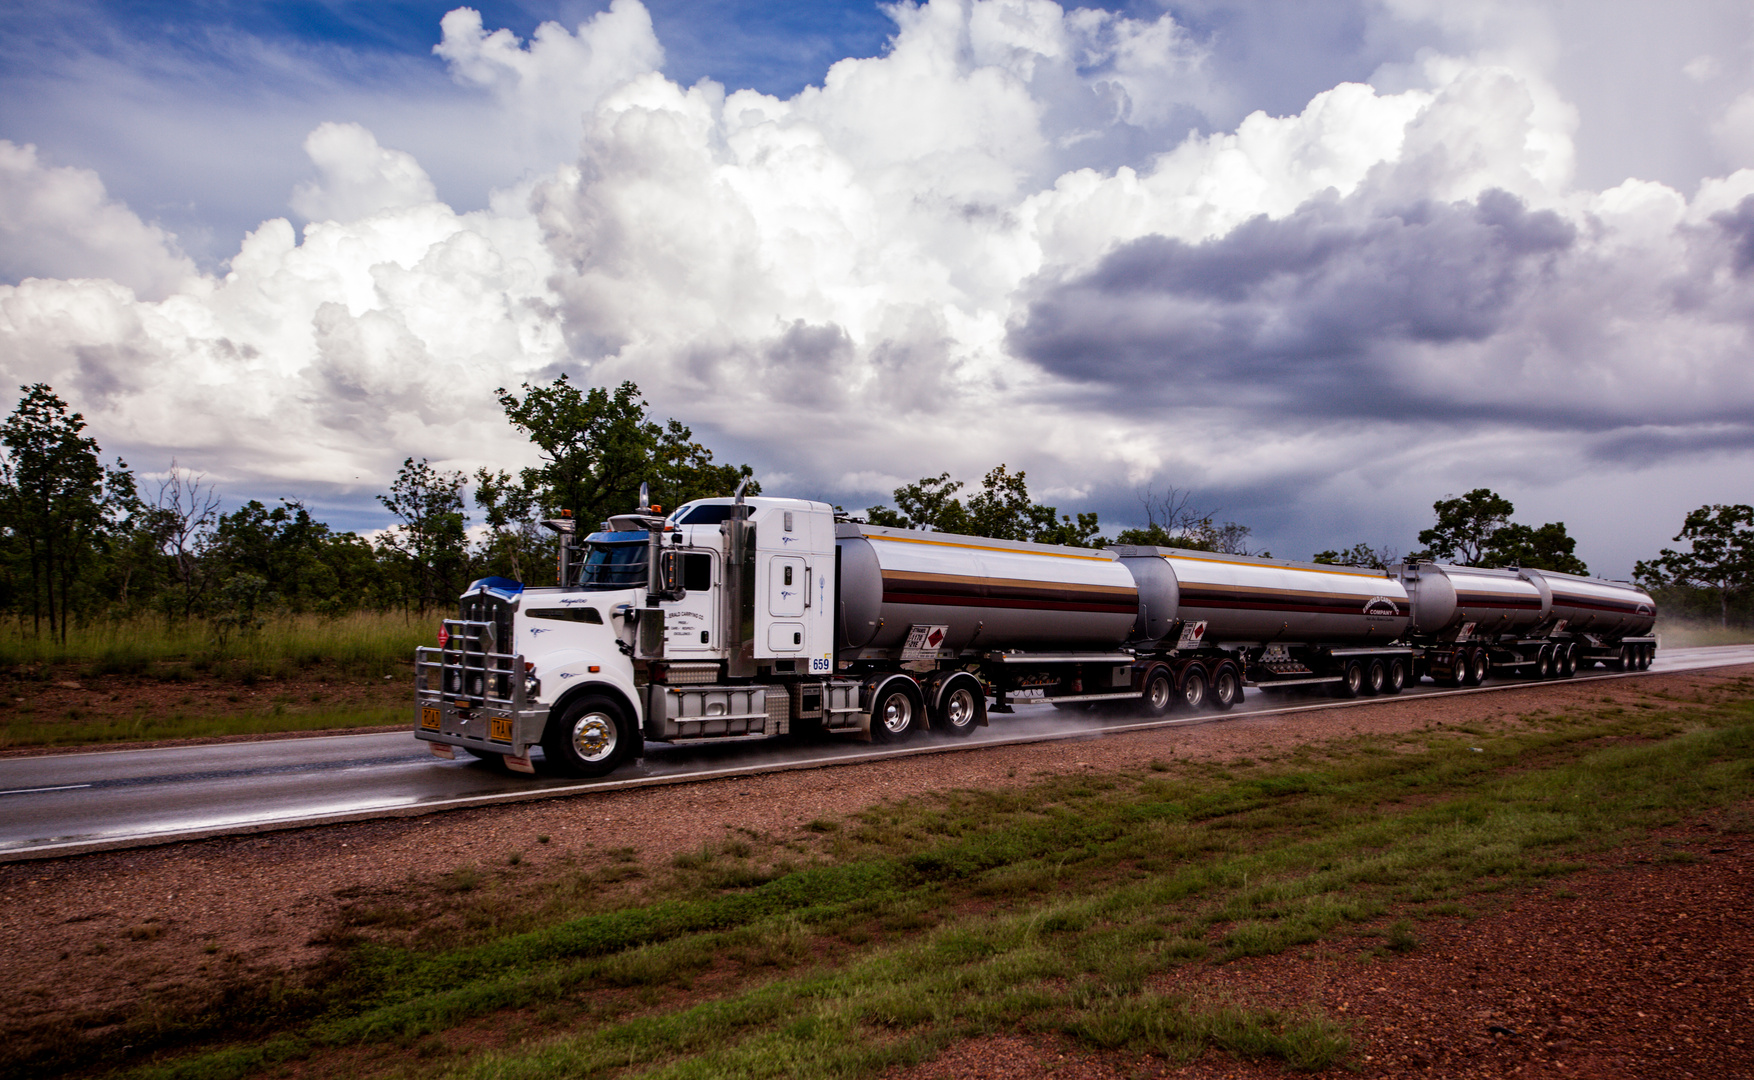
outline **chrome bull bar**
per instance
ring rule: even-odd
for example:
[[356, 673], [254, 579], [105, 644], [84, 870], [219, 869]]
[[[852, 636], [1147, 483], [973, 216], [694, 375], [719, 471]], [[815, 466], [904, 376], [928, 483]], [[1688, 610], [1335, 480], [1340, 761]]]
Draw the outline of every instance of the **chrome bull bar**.
[[416, 648], [417, 737], [425, 740], [506, 755], [510, 759], [527, 761], [529, 748], [540, 743], [549, 709], [532, 701], [540, 693], [539, 683], [526, 672], [522, 655], [497, 651], [494, 622], [447, 618], [443, 623], [446, 635], [444, 646]]

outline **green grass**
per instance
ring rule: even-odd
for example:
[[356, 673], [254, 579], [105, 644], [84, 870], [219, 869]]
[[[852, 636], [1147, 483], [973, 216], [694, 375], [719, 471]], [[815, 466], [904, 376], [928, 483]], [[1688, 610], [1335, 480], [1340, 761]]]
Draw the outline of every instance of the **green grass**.
[[[1347, 1060], [1350, 1029], [1318, 1010], [1268, 1011], [1245, 1000], [1188, 991], [1177, 971], [1319, 943], [1371, 962], [1420, 949], [1421, 921], [1475, 911], [1494, 896], [1575, 872], [1589, 854], [1644, 841], [1651, 830], [1715, 811], [1745, 817], [1754, 792], [1754, 704], [1741, 701], [1541, 717], [1539, 728], [1358, 739], [1309, 748], [1287, 762], [1225, 769], [1183, 765], [888, 803], [785, 841], [739, 834], [616, 885], [615, 865], [521, 884], [512, 868], [465, 867], [433, 881], [438, 903], [423, 915], [380, 905], [358, 910], [330, 967], [304, 980], [260, 980], [236, 994], [228, 1010], [146, 1009], [94, 1041], [15, 1038], [0, 1068], [19, 1077], [121, 1068], [126, 1076], [207, 1080], [275, 1073], [295, 1059], [320, 1072], [529, 1079], [610, 1075], [860, 1077], [929, 1058], [958, 1039], [999, 1031], [1058, 1035], [1082, 1047], [1181, 1060], [1212, 1050], [1311, 1070]], [[515, 1032], [494, 1052], [476, 1050], [472, 1032], [506, 1032]]]
[[94, 674], [145, 674], [164, 664], [241, 662], [268, 669], [287, 664], [302, 665], [330, 662], [357, 669], [406, 663], [416, 646], [433, 644], [439, 615], [361, 612], [334, 618], [307, 614], [273, 615], [262, 629], [246, 634], [233, 634], [221, 648], [208, 622], [198, 619], [169, 625], [161, 618], [146, 616], [92, 622], [72, 627], [65, 646], [46, 632], [34, 634], [27, 623], [0, 623], [0, 667], [72, 663], [88, 666]]

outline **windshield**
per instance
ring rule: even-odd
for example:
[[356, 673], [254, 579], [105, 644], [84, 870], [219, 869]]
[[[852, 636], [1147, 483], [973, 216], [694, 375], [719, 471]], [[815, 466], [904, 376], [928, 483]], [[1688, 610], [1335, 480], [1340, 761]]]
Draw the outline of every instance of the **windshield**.
[[735, 508], [733, 504], [701, 504], [686, 508], [676, 517], [675, 524], [699, 525], [704, 524], [718, 524], [730, 519]]
[[[645, 533], [631, 534], [597, 534], [587, 539], [585, 559], [579, 569], [578, 587], [590, 590], [624, 589], [644, 586], [647, 582], [647, 545]], [[629, 536], [628, 540], [604, 541], [596, 538], [605, 535]]]

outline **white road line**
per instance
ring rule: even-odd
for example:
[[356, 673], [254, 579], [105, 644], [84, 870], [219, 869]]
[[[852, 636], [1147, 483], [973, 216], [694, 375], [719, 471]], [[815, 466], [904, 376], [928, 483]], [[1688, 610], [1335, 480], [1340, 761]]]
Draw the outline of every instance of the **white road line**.
[[19, 789], [0, 790], [0, 796], [10, 795], [60, 791], [80, 789], [94, 787], [91, 783]]

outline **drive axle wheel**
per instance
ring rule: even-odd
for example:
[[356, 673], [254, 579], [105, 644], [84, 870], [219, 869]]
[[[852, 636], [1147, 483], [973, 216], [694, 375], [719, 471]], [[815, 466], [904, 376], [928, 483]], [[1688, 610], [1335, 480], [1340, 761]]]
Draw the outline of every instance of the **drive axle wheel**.
[[954, 737], [968, 736], [983, 720], [985, 701], [979, 683], [971, 676], [955, 676], [942, 693], [934, 719], [933, 730]]
[[888, 743], [905, 741], [917, 730], [920, 705], [906, 680], [893, 680], [881, 689], [873, 704], [870, 716], [870, 733], [872, 741]]
[[597, 777], [607, 775], [620, 765], [627, 756], [633, 742], [620, 706], [611, 699], [600, 695], [587, 695], [571, 702], [561, 714], [550, 718], [541, 744], [546, 759], [557, 772], [574, 777]]

